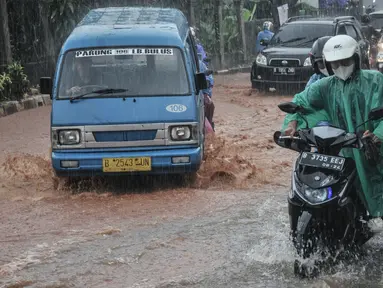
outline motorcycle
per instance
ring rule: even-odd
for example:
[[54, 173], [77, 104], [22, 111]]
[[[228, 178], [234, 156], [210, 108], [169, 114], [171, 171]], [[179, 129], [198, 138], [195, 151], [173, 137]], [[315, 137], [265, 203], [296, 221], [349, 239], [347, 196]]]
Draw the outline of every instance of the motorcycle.
[[[370, 137], [363, 137], [357, 133], [350, 133], [329, 124], [308, 128], [308, 123], [304, 116], [305, 110], [301, 107], [291, 102], [279, 104], [279, 109], [290, 114], [297, 113], [306, 123], [306, 128], [298, 131], [294, 137], [284, 136], [279, 130], [274, 135], [274, 141], [279, 146], [299, 152], [299, 155], [294, 165], [291, 183], [291, 189], [288, 196], [288, 210], [292, 240], [298, 255], [304, 259], [310, 258], [313, 254], [327, 250], [331, 255], [335, 255], [340, 248], [359, 248], [372, 237], [373, 233], [368, 226], [368, 221], [372, 219], [358, 195], [357, 186], [358, 176], [354, 159], [342, 157], [341, 150], [345, 148], [352, 148], [367, 151], [366, 147], [373, 144]], [[319, 273], [309, 269], [296, 260], [294, 264], [294, 274], [303, 277], [311, 277], [310, 273]], [[383, 107], [374, 109], [368, 114], [368, 119], [365, 123], [383, 118]]]

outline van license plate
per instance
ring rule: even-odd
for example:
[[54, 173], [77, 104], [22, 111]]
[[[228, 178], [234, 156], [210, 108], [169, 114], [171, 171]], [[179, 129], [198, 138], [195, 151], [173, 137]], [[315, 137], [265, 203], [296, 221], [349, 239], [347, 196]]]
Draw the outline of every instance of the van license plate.
[[299, 164], [309, 166], [321, 168], [325, 168], [340, 171], [343, 169], [345, 162], [345, 158], [325, 155], [320, 154], [316, 153], [303, 152]]
[[274, 68], [274, 74], [279, 75], [294, 75], [295, 73], [295, 68], [287, 67], [278, 67]]
[[149, 157], [138, 157], [136, 158], [104, 158], [103, 161], [103, 172], [123, 172], [144, 171], [151, 171], [152, 167], [151, 162], [151, 158]]

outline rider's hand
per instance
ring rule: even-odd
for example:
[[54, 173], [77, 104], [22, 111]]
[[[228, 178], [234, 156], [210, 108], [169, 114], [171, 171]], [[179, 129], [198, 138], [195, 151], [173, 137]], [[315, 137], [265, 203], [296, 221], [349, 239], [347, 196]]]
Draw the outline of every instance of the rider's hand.
[[284, 135], [287, 136], [293, 137], [296, 132], [297, 126], [297, 121], [294, 120], [294, 121], [289, 122], [289, 123], [285, 131], [284, 130]]
[[370, 137], [371, 137], [373, 142], [376, 144], [381, 144], [381, 140], [378, 137], [368, 130], [366, 130], [363, 135], [363, 138]]

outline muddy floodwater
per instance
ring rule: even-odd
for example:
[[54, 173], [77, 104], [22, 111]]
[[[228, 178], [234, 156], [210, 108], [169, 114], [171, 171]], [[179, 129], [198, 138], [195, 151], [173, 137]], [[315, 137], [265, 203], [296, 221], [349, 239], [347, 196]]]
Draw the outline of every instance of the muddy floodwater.
[[[271, 93], [263, 95], [251, 90], [248, 74], [217, 76], [213, 97], [216, 104], [216, 135], [207, 139], [206, 158], [195, 182], [191, 183], [170, 177], [91, 179], [75, 183], [68, 183], [53, 176], [49, 159], [49, 131], [50, 106], [18, 113], [0, 119], [0, 287], [235, 287], [383, 287], [383, 238], [379, 233], [365, 245], [364, 253], [336, 265], [313, 280], [302, 280], [293, 276], [293, 264], [296, 256], [289, 239], [289, 226], [286, 199], [289, 187], [292, 162], [296, 154], [277, 147], [272, 140], [273, 132], [279, 129], [284, 116], [275, 105], [292, 98]], [[381, 221], [375, 221], [374, 226], [378, 232], [383, 228]]]

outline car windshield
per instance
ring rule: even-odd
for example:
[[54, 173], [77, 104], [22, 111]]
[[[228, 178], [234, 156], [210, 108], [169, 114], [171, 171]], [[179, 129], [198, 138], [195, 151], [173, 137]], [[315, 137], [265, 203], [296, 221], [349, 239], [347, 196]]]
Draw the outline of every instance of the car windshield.
[[325, 36], [329, 36], [333, 35], [333, 25], [327, 24], [318, 24], [304, 23], [300, 22], [300, 24], [295, 23], [286, 25], [281, 27], [271, 40], [269, 46], [274, 46], [297, 47], [295, 46], [304, 47], [311, 47], [315, 40], [321, 37]]
[[371, 18], [371, 26], [375, 29], [382, 29], [383, 27], [383, 14], [378, 14], [380, 15], [372, 15]]
[[161, 96], [190, 95], [190, 88], [183, 57], [180, 50], [176, 48], [144, 48], [108, 48], [85, 50], [70, 51], [66, 53], [62, 66], [61, 74], [59, 82], [58, 98], [69, 98], [73, 96], [103, 89], [120, 89], [118, 90], [127, 89], [123, 92], [103, 94], [97, 93], [90, 93], [87, 97], [151, 96]]

